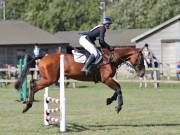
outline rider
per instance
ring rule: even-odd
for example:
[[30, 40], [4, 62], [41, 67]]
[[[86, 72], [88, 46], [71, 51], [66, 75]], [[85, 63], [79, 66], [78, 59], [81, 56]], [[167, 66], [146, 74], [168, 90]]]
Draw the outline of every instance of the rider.
[[102, 24], [95, 26], [94, 28], [87, 32], [82, 33], [82, 34], [79, 40], [80, 45], [87, 50], [90, 54], [90, 55], [87, 60], [84, 66], [81, 71], [83, 74], [87, 76], [88, 72], [88, 68], [91, 63], [97, 58], [98, 54], [98, 52], [95, 44], [95, 40], [98, 39], [99, 39], [99, 44], [100, 44], [102, 48], [106, 48], [111, 51], [113, 50], [113, 48], [107, 44], [104, 40], [106, 29], [109, 29], [111, 24], [112, 24], [112, 22], [110, 18], [108, 17], [104, 17], [103, 20]]

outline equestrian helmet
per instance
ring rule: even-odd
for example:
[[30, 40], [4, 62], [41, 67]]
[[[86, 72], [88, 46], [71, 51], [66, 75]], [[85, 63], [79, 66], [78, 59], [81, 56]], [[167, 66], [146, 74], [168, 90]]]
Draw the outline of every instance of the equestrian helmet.
[[112, 24], [112, 20], [108, 17], [104, 17], [103, 20], [103, 22], [101, 23], [106, 24]]

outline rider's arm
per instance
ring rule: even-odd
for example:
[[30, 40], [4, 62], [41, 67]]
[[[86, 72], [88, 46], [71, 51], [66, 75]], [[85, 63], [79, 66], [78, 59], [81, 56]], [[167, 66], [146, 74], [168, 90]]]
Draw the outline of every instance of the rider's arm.
[[112, 50], [112, 49], [109, 44], [106, 43], [104, 39], [106, 30], [104, 27], [100, 27], [100, 33], [99, 40], [99, 44], [100, 44], [102, 48], [106, 48], [110, 50]]

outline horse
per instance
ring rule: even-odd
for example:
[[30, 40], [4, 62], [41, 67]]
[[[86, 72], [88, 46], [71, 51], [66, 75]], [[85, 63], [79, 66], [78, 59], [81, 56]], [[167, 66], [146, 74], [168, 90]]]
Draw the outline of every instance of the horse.
[[81, 72], [81, 70], [84, 65], [83, 63], [78, 63], [74, 61], [73, 54], [71, 53], [67, 53], [60, 51], [42, 58], [42, 60], [41, 57], [37, 57], [33, 59], [24, 67], [22, 75], [19, 77], [15, 84], [15, 88], [17, 89], [22, 86], [21, 85], [28, 71], [29, 65], [39, 58], [40, 60], [38, 64], [40, 76], [41, 76], [39, 80], [31, 80], [30, 83], [30, 95], [25, 107], [22, 112], [23, 113], [27, 112], [32, 106], [34, 100], [34, 96], [38, 91], [43, 89], [58, 81], [59, 77], [60, 61], [59, 63], [60, 55], [63, 54], [64, 56], [64, 73], [66, 77], [77, 80], [84, 81], [91, 81], [100, 82], [106, 85], [112, 89], [114, 90], [114, 94], [109, 98], [106, 99], [106, 104], [109, 105], [113, 102], [117, 100], [116, 112], [119, 113], [122, 108], [123, 102], [123, 98], [120, 84], [116, 81], [113, 78], [119, 65], [128, 61], [131, 63], [131, 67], [133, 67], [139, 77], [143, 77], [145, 73], [144, 58], [142, 53], [142, 49], [132, 48], [129, 47], [127, 48], [114, 47], [114, 51], [110, 51], [107, 49], [102, 49], [102, 62], [95, 68], [91, 68], [96, 70], [95, 71], [91, 70], [91, 72], [86, 76], [84, 76]]

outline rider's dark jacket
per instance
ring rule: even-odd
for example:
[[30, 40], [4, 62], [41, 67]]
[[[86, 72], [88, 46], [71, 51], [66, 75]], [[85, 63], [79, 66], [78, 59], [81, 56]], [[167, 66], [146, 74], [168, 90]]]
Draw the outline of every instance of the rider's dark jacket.
[[110, 49], [110, 46], [106, 43], [104, 39], [105, 35], [106, 29], [104, 25], [99, 25], [95, 27], [94, 28], [87, 32], [82, 33], [83, 35], [87, 35], [86, 38], [91, 42], [94, 44], [95, 44], [95, 40], [97, 40], [98, 38], [99, 42], [99, 43], [103, 49], [104, 48]]

